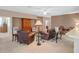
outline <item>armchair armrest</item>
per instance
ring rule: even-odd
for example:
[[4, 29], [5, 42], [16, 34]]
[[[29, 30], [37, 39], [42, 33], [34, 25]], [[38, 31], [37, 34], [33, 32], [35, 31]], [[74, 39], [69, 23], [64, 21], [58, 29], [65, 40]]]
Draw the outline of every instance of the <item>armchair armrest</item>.
[[34, 41], [34, 37], [35, 33], [32, 33], [32, 32], [28, 34], [27, 45], [28, 43], [28, 45]]
[[29, 37], [35, 34], [33, 33], [29, 33]]

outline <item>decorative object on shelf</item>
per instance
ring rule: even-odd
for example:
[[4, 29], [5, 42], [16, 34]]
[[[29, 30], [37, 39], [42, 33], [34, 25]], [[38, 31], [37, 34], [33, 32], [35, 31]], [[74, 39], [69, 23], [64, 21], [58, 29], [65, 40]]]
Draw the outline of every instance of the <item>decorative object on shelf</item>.
[[36, 26], [38, 30], [37, 31], [38, 35], [38, 39], [36, 40], [38, 40], [37, 45], [41, 45], [40, 41], [40, 37], [39, 33], [40, 29], [40, 26], [42, 26], [42, 22], [39, 20], [37, 20], [35, 24], [35, 26]]

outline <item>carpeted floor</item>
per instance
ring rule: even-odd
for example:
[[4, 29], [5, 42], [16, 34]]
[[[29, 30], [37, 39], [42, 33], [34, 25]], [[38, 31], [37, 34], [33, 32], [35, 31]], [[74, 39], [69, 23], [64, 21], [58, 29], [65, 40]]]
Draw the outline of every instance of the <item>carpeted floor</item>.
[[16, 41], [12, 42], [12, 40], [8, 38], [0, 38], [0, 52], [3, 53], [70, 53], [74, 52], [74, 42], [70, 41], [70, 38], [68, 38], [64, 36], [63, 35], [63, 39], [61, 40], [59, 39], [57, 44], [56, 42], [52, 40], [43, 42], [41, 42], [41, 46], [37, 46], [37, 44], [36, 40], [32, 43], [30, 45], [22, 44], [17, 43]]

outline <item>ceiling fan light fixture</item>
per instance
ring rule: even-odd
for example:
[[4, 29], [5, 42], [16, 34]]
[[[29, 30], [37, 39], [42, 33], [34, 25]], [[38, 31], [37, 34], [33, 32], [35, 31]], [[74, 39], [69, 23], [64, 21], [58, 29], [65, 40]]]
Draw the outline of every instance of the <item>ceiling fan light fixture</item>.
[[43, 15], [47, 15], [47, 12], [45, 11], [44, 10]]

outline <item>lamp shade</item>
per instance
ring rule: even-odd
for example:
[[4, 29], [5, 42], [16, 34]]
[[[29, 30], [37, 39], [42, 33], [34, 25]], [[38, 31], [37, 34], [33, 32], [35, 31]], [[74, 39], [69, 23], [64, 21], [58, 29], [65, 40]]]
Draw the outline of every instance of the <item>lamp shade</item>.
[[39, 20], [37, 20], [35, 24], [35, 26], [41, 26], [42, 24], [43, 23]]

